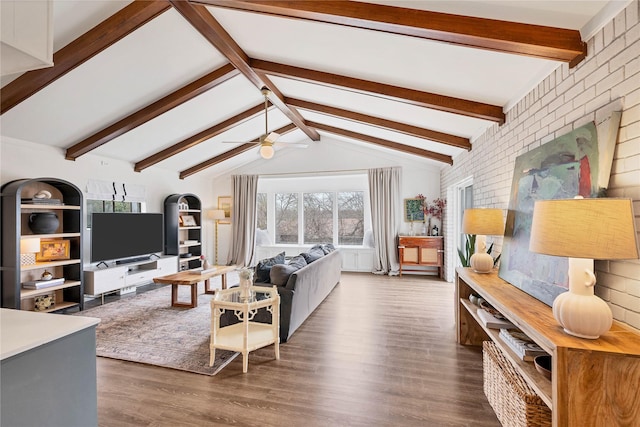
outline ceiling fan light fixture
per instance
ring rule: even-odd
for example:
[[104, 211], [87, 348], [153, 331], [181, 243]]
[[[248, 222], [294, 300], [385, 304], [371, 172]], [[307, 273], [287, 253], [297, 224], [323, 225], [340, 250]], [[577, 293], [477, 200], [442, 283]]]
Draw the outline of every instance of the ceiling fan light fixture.
[[261, 146], [259, 151], [262, 158], [266, 159], [270, 159], [274, 156], [275, 152], [275, 151], [272, 144], [268, 143], [263, 143]]

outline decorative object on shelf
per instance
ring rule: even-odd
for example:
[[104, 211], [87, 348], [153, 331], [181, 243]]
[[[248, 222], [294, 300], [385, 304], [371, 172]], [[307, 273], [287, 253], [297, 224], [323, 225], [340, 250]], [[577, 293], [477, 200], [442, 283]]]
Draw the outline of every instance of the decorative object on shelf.
[[189, 204], [186, 202], [182, 201], [177, 204], [179, 212], [180, 211], [185, 211], [189, 210]]
[[197, 223], [194, 216], [192, 215], [182, 215], [178, 218], [180, 218], [181, 225], [186, 227], [197, 226]]
[[50, 192], [46, 190], [40, 190], [40, 191], [35, 194], [34, 194], [33, 198], [36, 199], [51, 199], [52, 195], [51, 192]]
[[239, 270], [239, 280], [240, 294], [240, 298], [242, 302], [248, 301], [251, 297], [251, 291], [250, 289], [253, 284], [253, 280], [254, 270], [246, 267]]
[[220, 209], [213, 210], [209, 210], [207, 213], [207, 218], [215, 222], [215, 265], [218, 265], [218, 225], [220, 221], [225, 219], [225, 211]]
[[46, 270], [42, 273], [41, 278], [41, 280], [46, 281], [52, 280], [53, 279], [53, 275], [47, 270]]
[[39, 295], [34, 298], [34, 311], [45, 311], [55, 307], [55, 294], [49, 294], [47, 295]]
[[22, 283], [22, 287], [26, 289], [41, 289], [45, 288], [64, 284], [65, 280], [64, 278], [51, 278], [47, 280], [41, 280], [29, 281]]
[[636, 259], [640, 256], [636, 239], [632, 199], [597, 198], [593, 199], [574, 198], [576, 199], [542, 200], [535, 203], [531, 228], [530, 251], [542, 254], [565, 257], [569, 257], [568, 262], [569, 291], [559, 294], [553, 302], [553, 313], [555, 318], [568, 334], [583, 338], [595, 339], [609, 330], [612, 324], [612, 314], [608, 304], [594, 294], [596, 279], [593, 272], [595, 259], [607, 260], [620, 259]]
[[66, 260], [70, 259], [70, 240], [60, 239], [41, 239], [40, 246], [40, 251], [36, 255], [36, 260], [39, 262], [45, 261]]
[[[470, 265], [477, 273], [488, 273], [492, 270], [494, 263], [492, 256], [487, 253], [486, 242], [486, 235], [502, 235], [504, 228], [504, 224], [502, 214], [502, 210], [494, 208], [473, 208], [464, 210], [462, 232], [469, 235], [476, 235], [475, 242], [475, 252], [470, 258]], [[467, 243], [470, 244], [470, 239]]]
[[539, 355], [534, 358], [534, 363], [536, 370], [546, 377], [550, 381], [552, 377], [552, 356], [548, 355]]
[[20, 264], [25, 265], [36, 264], [36, 253], [40, 252], [40, 238], [34, 238], [30, 237], [28, 238], [22, 238], [20, 242]]
[[40, 212], [38, 213], [33, 213], [29, 215], [28, 223], [29, 227], [33, 233], [38, 234], [50, 234], [55, 232], [58, 228], [59, 224], [59, 220], [55, 212]]
[[219, 220], [219, 224], [231, 224], [232, 196], [218, 196], [218, 209], [223, 210], [224, 214], [224, 220]]
[[431, 233], [432, 236], [439, 236], [439, 229], [435, 224], [432, 228]]

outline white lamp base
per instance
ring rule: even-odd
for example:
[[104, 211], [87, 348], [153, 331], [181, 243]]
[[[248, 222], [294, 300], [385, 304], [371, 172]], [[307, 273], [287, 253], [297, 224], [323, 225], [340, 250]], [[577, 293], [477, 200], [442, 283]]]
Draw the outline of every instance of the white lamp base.
[[473, 270], [478, 273], [487, 273], [491, 272], [493, 268], [494, 262], [493, 258], [488, 253], [484, 252], [475, 252], [471, 257], [470, 261], [470, 265]]
[[596, 339], [611, 328], [613, 318], [611, 310], [607, 303], [594, 294], [593, 287], [596, 281], [593, 272], [593, 259], [569, 258], [569, 291], [559, 295], [553, 302], [553, 314], [555, 318], [567, 334], [588, 339]]

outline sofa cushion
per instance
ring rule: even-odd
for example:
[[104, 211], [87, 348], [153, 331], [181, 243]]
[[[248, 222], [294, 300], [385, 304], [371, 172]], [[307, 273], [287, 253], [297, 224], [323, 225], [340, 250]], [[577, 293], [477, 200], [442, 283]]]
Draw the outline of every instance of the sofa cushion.
[[273, 266], [283, 264], [285, 263], [285, 251], [273, 257], [265, 259], [259, 261], [256, 267], [256, 275], [255, 282], [264, 283], [270, 283], [270, 272]]
[[308, 264], [309, 264], [325, 255], [324, 251], [320, 248], [318, 247], [314, 247], [309, 250], [309, 252], [302, 253], [298, 256], [302, 256]]
[[291, 258], [287, 264], [279, 264], [271, 266], [270, 275], [270, 282], [275, 285], [280, 286], [284, 286], [287, 282], [291, 274], [298, 270], [307, 265], [307, 263], [302, 256], [296, 256]]

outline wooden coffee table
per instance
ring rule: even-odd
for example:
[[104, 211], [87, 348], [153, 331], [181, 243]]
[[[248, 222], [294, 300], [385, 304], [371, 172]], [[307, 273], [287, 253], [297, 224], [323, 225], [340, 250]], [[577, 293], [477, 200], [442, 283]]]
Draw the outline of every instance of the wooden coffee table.
[[[217, 276], [221, 276], [222, 282], [222, 289], [227, 289], [227, 273], [235, 270], [237, 267], [234, 265], [230, 266], [215, 266], [212, 272], [202, 273], [198, 270], [188, 270], [164, 276], [153, 278], [154, 283], [168, 284], [172, 285], [171, 305], [175, 307], [183, 307], [192, 308], [197, 307], [197, 287], [198, 283], [204, 281], [205, 285], [204, 293], [209, 294], [215, 294], [215, 290], [210, 289], [210, 279]], [[182, 302], [178, 301], [178, 285], [191, 286], [191, 302]]]

